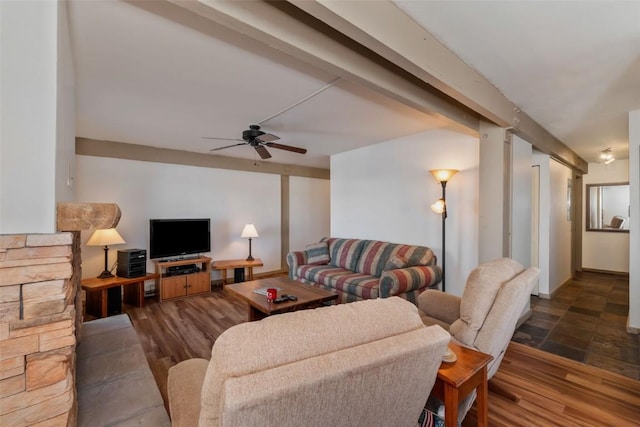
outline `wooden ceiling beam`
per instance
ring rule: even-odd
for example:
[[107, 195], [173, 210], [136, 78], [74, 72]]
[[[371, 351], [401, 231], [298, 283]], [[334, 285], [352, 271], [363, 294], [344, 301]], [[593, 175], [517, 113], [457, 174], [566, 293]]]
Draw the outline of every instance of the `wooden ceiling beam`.
[[584, 173], [588, 171], [588, 163], [522, 111], [477, 71], [466, 64], [438, 40], [391, 1], [358, 2], [321, 0], [288, 0], [309, 14], [364, 46], [416, 77], [500, 126], [510, 130], [529, 142], [539, 150], [550, 155], [565, 164]]

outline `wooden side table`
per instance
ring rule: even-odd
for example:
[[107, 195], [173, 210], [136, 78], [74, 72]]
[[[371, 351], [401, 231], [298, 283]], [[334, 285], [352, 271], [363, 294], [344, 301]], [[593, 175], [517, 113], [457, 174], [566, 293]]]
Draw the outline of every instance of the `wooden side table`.
[[249, 281], [253, 280], [253, 267], [262, 267], [263, 263], [260, 258], [256, 258], [250, 262], [245, 259], [223, 260], [213, 261], [211, 265], [213, 270], [220, 270], [222, 275], [222, 283], [223, 287], [227, 284], [226, 279], [227, 281], [226, 269], [247, 269], [247, 276]]
[[437, 378], [431, 394], [445, 403], [445, 427], [454, 427], [458, 426], [458, 407], [460, 402], [475, 389], [477, 390], [477, 408], [478, 426], [488, 427], [488, 392], [487, 365], [494, 358], [490, 355], [483, 353], [451, 343], [448, 347], [457, 355], [457, 361], [452, 363], [442, 363], [438, 371]]
[[96, 278], [85, 279], [81, 281], [81, 288], [87, 292], [86, 297], [86, 307], [88, 313], [100, 318], [107, 317], [107, 295], [108, 289], [116, 287], [124, 287], [124, 301], [129, 304], [142, 307], [144, 303], [144, 282], [148, 280], [154, 280], [160, 276], [154, 273], [148, 273], [144, 276], [132, 278], [115, 277], [102, 279]]

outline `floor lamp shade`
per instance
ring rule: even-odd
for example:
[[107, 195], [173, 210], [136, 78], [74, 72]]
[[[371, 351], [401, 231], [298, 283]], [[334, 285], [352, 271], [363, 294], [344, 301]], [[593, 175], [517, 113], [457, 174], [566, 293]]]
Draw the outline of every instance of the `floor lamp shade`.
[[122, 244], [126, 243], [116, 230], [115, 228], [108, 229], [96, 229], [87, 242], [87, 246], [104, 246], [104, 271], [97, 278], [109, 278], [114, 276], [112, 275], [108, 268], [108, 254], [109, 246], [112, 245]]
[[242, 232], [241, 237], [242, 238], [248, 238], [249, 242], [249, 255], [246, 260], [248, 261], [252, 261], [255, 259], [252, 257], [251, 248], [252, 238], [259, 237], [259, 236], [255, 227], [253, 224], [246, 224]]

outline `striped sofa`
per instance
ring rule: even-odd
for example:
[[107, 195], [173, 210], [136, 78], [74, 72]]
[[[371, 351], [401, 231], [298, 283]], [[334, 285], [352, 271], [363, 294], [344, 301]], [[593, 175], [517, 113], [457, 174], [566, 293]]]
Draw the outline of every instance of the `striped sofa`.
[[287, 256], [290, 278], [329, 290], [335, 290], [339, 296], [338, 302], [352, 302], [358, 300], [399, 296], [416, 304], [418, 294], [427, 288], [434, 288], [441, 280], [441, 267], [436, 264], [436, 258], [431, 249], [421, 246], [389, 243], [380, 241], [338, 238], [327, 238], [318, 243], [310, 245], [303, 251], [290, 252]]

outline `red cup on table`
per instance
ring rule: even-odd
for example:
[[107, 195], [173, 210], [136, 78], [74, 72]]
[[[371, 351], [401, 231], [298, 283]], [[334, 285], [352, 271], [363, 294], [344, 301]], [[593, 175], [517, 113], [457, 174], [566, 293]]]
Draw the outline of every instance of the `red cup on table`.
[[268, 302], [271, 302], [277, 298], [277, 289], [275, 288], [268, 288], [266, 291], [266, 298]]

